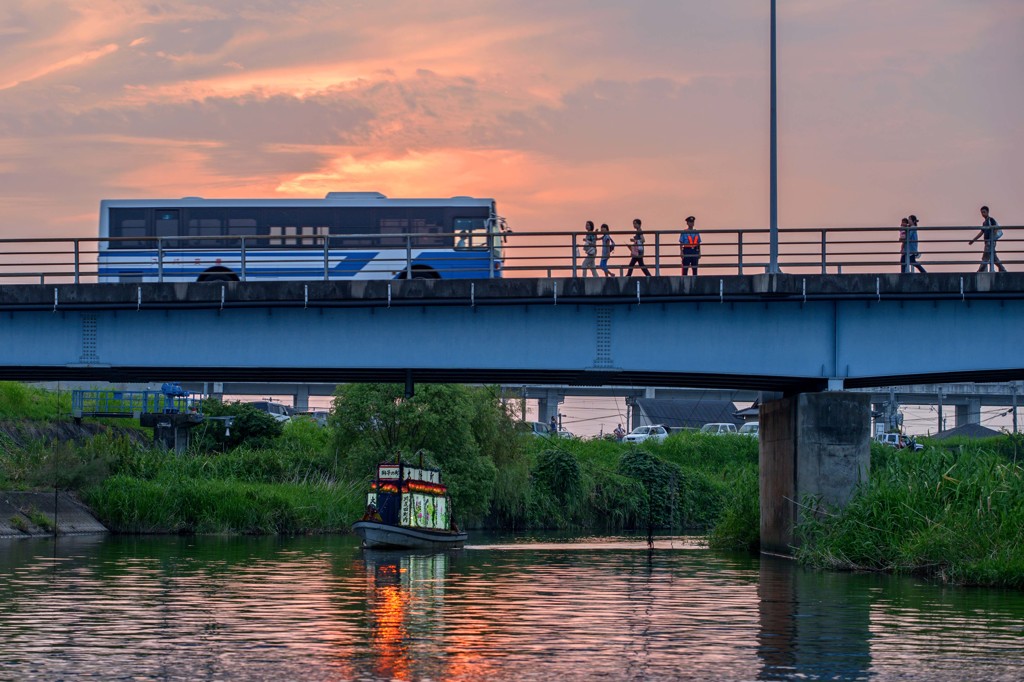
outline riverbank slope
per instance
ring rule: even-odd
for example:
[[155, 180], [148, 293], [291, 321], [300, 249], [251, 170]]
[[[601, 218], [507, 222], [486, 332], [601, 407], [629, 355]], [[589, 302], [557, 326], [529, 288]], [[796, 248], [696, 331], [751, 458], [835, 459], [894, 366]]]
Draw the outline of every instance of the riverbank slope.
[[15, 491], [0, 492], [0, 537], [28, 537], [106, 533], [107, 529], [83, 504], [67, 493]]

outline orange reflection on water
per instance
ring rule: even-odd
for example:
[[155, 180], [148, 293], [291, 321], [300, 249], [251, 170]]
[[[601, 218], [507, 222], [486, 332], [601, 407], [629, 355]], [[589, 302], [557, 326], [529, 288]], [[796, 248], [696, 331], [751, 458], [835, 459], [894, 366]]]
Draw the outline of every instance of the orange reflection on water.
[[[411, 679], [411, 659], [407, 646], [408, 635], [406, 621], [410, 596], [399, 584], [378, 585], [373, 592], [371, 611], [373, 619], [371, 634], [371, 646], [376, 655], [374, 668], [375, 674], [394, 679]], [[389, 567], [379, 567], [378, 572]]]

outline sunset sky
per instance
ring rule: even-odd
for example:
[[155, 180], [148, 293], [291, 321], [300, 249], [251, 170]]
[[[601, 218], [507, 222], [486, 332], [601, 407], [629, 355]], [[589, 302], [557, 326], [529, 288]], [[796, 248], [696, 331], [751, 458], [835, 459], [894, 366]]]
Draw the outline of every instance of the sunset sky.
[[[653, 229], [676, 229], [692, 213], [705, 229], [768, 226], [769, 0], [365, 1], [283, 0], [3, 0], [0, 11], [0, 236], [90, 236], [95, 233], [100, 198], [182, 197], [321, 197], [329, 190], [374, 190], [395, 196], [492, 196], [514, 229], [526, 231], [577, 229], [587, 218], [623, 229], [638, 215]], [[778, 0], [780, 226], [891, 225], [913, 212], [927, 225], [976, 225], [983, 202], [1004, 225], [1024, 224], [1024, 75], [1024, 2], [1016, 0]]]

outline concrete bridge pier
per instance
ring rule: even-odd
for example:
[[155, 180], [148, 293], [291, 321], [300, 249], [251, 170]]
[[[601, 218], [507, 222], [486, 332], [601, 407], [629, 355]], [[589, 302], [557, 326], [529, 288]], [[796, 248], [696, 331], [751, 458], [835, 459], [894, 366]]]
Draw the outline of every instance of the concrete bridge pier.
[[959, 427], [968, 424], [981, 424], [981, 400], [973, 399], [975, 400], [969, 400], [962, 404], [955, 404], [955, 426]]
[[309, 385], [297, 384], [295, 388], [295, 393], [293, 397], [293, 406], [296, 411], [309, 411]]
[[560, 425], [561, 421], [558, 416], [559, 412], [559, 406], [564, 400], [564, 394], [554, 391], [547, 391], [545, 397], [538, 398], [538, 421], [548, 424], [553, 415]]
[[811, 497], [823, 506], [842, 507], [850, 500], [857, 484], [867, 480], [870, 461], [870, 395], [830, 390], [820, 393], [804, 393], [763, 403], [760, 408], [760, 535], [762, 551], [788, 555], [797, 544], [793, 529], [804, 515], [813, 511], [802, 505]]

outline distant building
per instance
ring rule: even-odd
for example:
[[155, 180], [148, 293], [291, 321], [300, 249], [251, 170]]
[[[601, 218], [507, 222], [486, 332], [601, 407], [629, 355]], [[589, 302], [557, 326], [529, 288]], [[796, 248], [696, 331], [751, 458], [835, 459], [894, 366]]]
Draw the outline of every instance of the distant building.
[[724, 400], [685, 400], [636, 398], [633, 403], [632, 427], [654, 424], [661, 424], [674, 429], [686, 428], [697, 429], [708, 423], [732, 423], [738, 426], [745, 421], [735, 416], [737, 409], [733, 402]]
[[941, 440], [957, 437], [964, 437], [974, 439], [988, 438], [1000, 435], [1000, 432], [980, 425], [975, 423], [968, 423], [938, 433], [931, 437], [934, 439]]
[[759, 416], [760, 404], [759, 400], [755, 400], [749, 407], [737, 410], [734, 414], [735, 417], [745, 423], [759, 420]]

